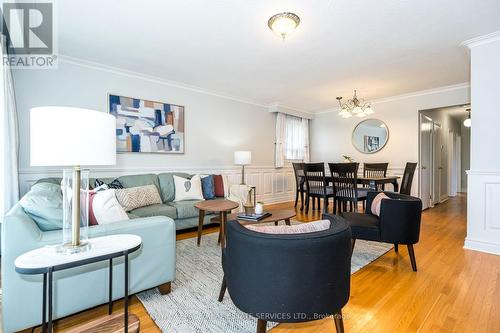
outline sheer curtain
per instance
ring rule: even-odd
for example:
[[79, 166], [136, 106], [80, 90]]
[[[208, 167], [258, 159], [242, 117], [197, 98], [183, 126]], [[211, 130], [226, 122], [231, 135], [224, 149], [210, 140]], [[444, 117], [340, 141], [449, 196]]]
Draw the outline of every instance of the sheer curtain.
[[305, 118], [302, 118], [302, 127], [303, 147], [303, 162], [305, 163], [309, 163], [310, 161], [309, 139], [309, 120]]
[[4, 214], [19, 200], [18, 163], [18, 124], [13, 83], [10, 69], [3, 64], [3, 60], [6, 55], [6, 39], [4, 35], [0, 35], [1, 39], [0, 52], [2, 57], [0, 66], [2, 73], [2, 77], [0, 91], [0, 104], [1, 108], [0, 125], [0, 222], [3, 221]]
[[285, 152], [284, 147], [285, 139], [285, 135], [286, 115], [282, 113], [277, 113], [276, 121], [275, 146], [275, 168], [282, 168], [284, 165], [284, 156]]
[[276, 124], [276, 137], [275, 142], [276, 146], [275, 155], [275, 167], [278, 168], [283, 167], [285, 159], [290, 160], [300, 160], [307, 163], [310, 159], [309, 146], [309, 120], [307, 119], [281, 113], [277, 113]]
[[298, 117], [288, 115], [286, 116], [285, 137], [285, 155], [286, 159], [291, 160], [302, 160], [304, 156], [304, 134], [302, 124], [302, 119]]

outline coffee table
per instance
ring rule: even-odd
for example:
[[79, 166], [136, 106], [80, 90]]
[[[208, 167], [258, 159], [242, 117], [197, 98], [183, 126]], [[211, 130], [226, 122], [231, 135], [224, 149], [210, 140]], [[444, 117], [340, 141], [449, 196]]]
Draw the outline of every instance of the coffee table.
[[296, 216], [295, 210], [279, 209], [271, 209], [269, 210], [265, 210], [265, 212], [273, 214], [272, 215], [261, 220], [257, 221], [253, 221], [238, 219], [238, 215], [242, 213], [231, 214], [227, 216], [227, 221], [238, 220], [240, 224], [244, 224], [269, 223], [273, 222], [277, 226], [279, 221], [284, 221], [286, 225], [291, 225], [290, 219]]
[[204, 219], [206, 211], [212, 212], [219, 213], [220, 217], [220, 225], [219, 238], [221, 243], [221, 247], [225, 247], [225, 224], [227, 220], [227, 213], [234, 209], [239, 207], [239, 204], [233, 201], [225, 199], [215, 199], [211, 200], [207, 200], [198, 202], [194, 205], [199, 211], [199, 220], [197, 240], [197, 245], [200, 246], [201, 239]]

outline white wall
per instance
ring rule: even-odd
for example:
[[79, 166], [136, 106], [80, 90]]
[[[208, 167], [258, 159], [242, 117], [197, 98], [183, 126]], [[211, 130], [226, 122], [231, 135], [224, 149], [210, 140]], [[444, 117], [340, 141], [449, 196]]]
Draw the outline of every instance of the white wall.
[[[318, 115], [311, 121], [311, 156], [313, 161], [323, 161], [327, 162], [342, 161], [342, 154], [350, 155], [356, 162], [389, 162], [389, 174], [402, 175], [406, 162], [418, 162], [418, 144], [419, 138], [418, 119], [419, 111], [428, 109], [469, 103], [469, 89], [467, 85], [458, 85], [437, 90], [423, 92], [376, 101], [372, 104], [375, 112], [370, 118], [376, 118], [385, 122], [389, 130], [389, 139], [387, 145], [379, 152], [372, 154], [363, 154], [357, 151], [352, 144], [351, 137], [353, 129], [361, 120], [357, 118], [342, 119], [335, 111], [327, 112]], [[416, 172], [413, 184], [412, 194], [417, 195], [418, 191], [418, 173]]]
[[[218, 96], [172, 85], [159, 80], [88, 64], [60, 61], [58, 70], [14, 70], [13, 74], [20, 125], [20, 173], [22, 190], [26, 191], [32, 181], [37, 178], [58, 173], [58, 169], [31, 168], [29, 164], [29, 108], [36, 106], [53, 105], [81, 107], [107, 111], [107, 94], [109, 93], [181, 105], [185, 106], [186, 117], [185, 130], [185, 154], [179, 155], [145, 154], [133, 153], [118, 154], [116, 167], [94, 169], [96, 173], [110, 176], [128, 173], [139, 173], [184, 170], [192, 172], [216, 171], [234, 174], [237, 181], [239, 169], [233, 165], [233, 151], [238, 150], [252, 150], [252, 166], [248, 168], [248, 177], [258, 186], [259, 194], [263, 195], [264, 187], [272, 192], [266, 197], [271, 199], [271, 194], [277, 194], [276, 190], [284, 190], [279, 195], [282, 200], [290, 195], [292, 184], [288, 184], [291, 169], [274, 170], [273, 165], [274, 147], [275, 115], [268, 112], [267, 107]], [[61, 126], [78, 126], [78, 124], [61, 124]], [[88, 135], [92, 135], [92, 128], [88, 128]]]
[[498, 254], [500, 254], [500, 220], [498, 212], [498, 204], [500, 200], [500, 155], [496, 146], [496, 136], [500, 128], [499, 106], [496, 98], [500, 89], [500, 31], [483, 39], [478, 39], [467, 44], [471, 49], [471, 118], [472, 122], [471, 133], [471, 163], [468, 175], [468, 216], [467, 235], [465, 243], [465, 248]]

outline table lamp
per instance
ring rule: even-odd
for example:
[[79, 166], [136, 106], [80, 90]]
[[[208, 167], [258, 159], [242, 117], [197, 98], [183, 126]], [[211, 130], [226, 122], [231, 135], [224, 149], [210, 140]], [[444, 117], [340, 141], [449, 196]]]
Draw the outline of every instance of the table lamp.
[[66, 254], [82, 252], [88, 249], [87, 235], [88, 223], [88, 196], [89, 170], [81, 170], [81, 166], [115, 165], [116, 161], [116, 118], [108, 113], [93, 110], [77, 108], [47, 106], [49, 107], [35, 107], [30, 110], [30, 166], [49, 166], [74, 167], [63, 171], [62, 191], [63, 195], [63, 243], [55, 250]]
[[235, 151], [234, 156], [234, 164], [237, 165], [241, 165], [242, 167], [242, 172], [241, 185], [245, 185], [245, 178], [244, 174], [245, 170], [245, 165], [247, 165], [251, 164], [251, 152], [249, 151]]

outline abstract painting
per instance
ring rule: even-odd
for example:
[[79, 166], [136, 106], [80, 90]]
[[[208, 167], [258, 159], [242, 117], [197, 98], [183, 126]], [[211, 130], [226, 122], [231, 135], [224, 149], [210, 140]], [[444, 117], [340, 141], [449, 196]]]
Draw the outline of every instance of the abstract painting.
[[184, 134], [185, 115], [183, 106], [108, 94], [109, 107], [109, 112], [116, 117], [116, 142], [117, 152], [163, 153], [167, 153], [180, 154], [184, 153]]
[[369, 136], [365, 135], [364, 138], [364, 151], [367, 152], [374, 152], [380, 149], [380, 138], [376, 136]]

